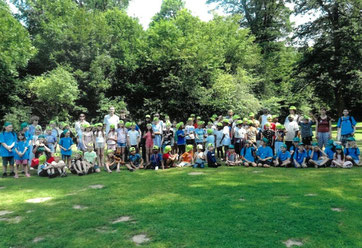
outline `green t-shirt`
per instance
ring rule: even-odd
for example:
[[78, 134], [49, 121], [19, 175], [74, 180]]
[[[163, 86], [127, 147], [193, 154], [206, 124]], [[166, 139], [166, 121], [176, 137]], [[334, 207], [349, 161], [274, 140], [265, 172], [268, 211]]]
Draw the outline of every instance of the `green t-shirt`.
[[87, 162], [94, 163], [95, 163], [97, 156], [95, 151], [91, 151], [93, 152], [85, 152], [84, 154], [84, 158]]

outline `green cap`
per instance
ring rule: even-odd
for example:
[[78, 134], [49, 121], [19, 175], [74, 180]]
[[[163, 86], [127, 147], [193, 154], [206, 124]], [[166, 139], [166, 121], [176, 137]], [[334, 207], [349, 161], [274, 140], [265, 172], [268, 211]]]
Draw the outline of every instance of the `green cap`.
[[188, 152], [192, 150], [193, 150], [193, 145], [190, 144], [186, 146], [186, 151]]
[[256, 115], [253, 113], [249, 113], [249, 117], [254, 117]]
[[159, 121], [159, 118], [158, 117], [154, 117], [153, 120], [154, 121]]
[[51, 124], [56, 124], [56, 121], [54, 120], [52, 120], [48, 123]]
[[27, 127], [28, 127], [28, 123], [27, 122], [23, 122], [22, 124], [21, 122], [20, 128], [21, 130]]
[[239, 125], [243, 124], [243, 121], [241, 120], [237, 120], [236, 124]]
[[262, 140], [263, 142], [268, 143], [270, 141], [268, 139], [264, 137]]
[[291, 106], [290, 105], [289, 110], [296, 110], [296, 107], [295, 106]]
[[148, 114], [144, 117], [146, 118], [150, 118], [152, 117]]
[[247, 122], [248, 120], [249, 119], [245, 117], [244, 119], [243, 117], [243, 122]]
[[250, 125], [254, 124], [253, 123], [253, 121], [252, 120], [248, 120], [247, 124]]
[[265, 123], [266, 128], [267, 127], [270, 127], [270, 123]]
[[85, 128], [89, 128], [90, 126], [91, 125], [87, 123], [82, 125], [84, 129]]
[[199, 121], [198, 124], [200, 125], [204, 125], [206, 123], [203, 121]]
[[192, 118], [188, 118], [188, 121], [193, 121], [193, 119]]
[[42, 154], [44, 155], [39, 156], [39, 164], [44, 164], [46, 161], [46, 155]]
[[300, 142], [300, 138], [296, 137], [294, 139], [293, 137], [293, 142]]
[[113, 128], [115, 128], [115, 126], [116, 125], [112, 124], [110, 126], [111, 130]]
[[134, 147], [130, 147], [129, 150], [131, 152], [136, 151], [136, 148]]
[[214, 115], [213, 113], [212, 118], [216, 118], [215, 119], [218, 117], [215, 113]]
[[218, 121], [217, 126], [222, 127], [223, 126], [221, 122], [219, 122]]
[[195, 117], [195, 114], [191, 114], [190, 117]]
[[235, 115], [232, 117], [234, 121], [235, 120], [242, 118], [238, 115]]
[[223, 122], [229, 124], [229, 120], [227, 119], [223, 119]]
[[108, 149], [106, 152], [106, 154], [109, 154], [115, 152], [111, 149]]
[[53, 129], [49, 126], [46, 127], [47, 132], [48, 130], [52, 130]]
[[122, 121], [121, 119], [119, 122], [120, 125], [123, 125], [124, 123], [123, 119]]
[[215, 146], [211, 143], [208, 144], [208, 149], [209, 147], [213, 147]]
[[210, 134], [208, 135], [213, 134], [214, 130], [213, 132], [213, 129], [207, 129], [207, 134]]
[[342, 146], [341, 145], [337, 145], [336, 148], [336, 150], [342, 150]]
[[131, 126], [131, 122], [126, 122], [125, 125], [126, 128], [130, 128]]
[[10, 122], [5, 122], [4, 125], [4, 127], [6, 127], [10, 125], [12, 125], [12, 123]]
[[283, 143], [281, 146], [281, 147], [286, 148], [287, 148], [287, 145]]
[[154, 145], [153, 148], [153, 150], [158, 150], [160, 148], [156, 145]]
[[196, 119], [198, 120], [201, 120], [201, 117], [199, 116], [198, 115]]
[[171, 151], [172, 149], [173, 148], [169, 145], [167, 145], [166, 147], [165, 145], [164, 152], [165, 153], [167, 153]]

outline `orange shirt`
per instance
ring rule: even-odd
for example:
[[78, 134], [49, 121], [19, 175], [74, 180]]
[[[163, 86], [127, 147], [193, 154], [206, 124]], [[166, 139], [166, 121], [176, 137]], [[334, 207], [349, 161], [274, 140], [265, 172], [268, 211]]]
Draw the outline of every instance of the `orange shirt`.
[[192, 151], [190, 152], [186, 152], [181, 155], [182, 161], [182, 162], [186, 162], [191, 163], [192, 161], [193, 156], [193, 152]]

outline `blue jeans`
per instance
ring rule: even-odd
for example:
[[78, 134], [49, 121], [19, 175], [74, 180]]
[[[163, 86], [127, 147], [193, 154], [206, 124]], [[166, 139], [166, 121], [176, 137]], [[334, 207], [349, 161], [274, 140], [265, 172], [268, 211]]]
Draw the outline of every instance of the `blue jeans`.
[[326, 147], [328, 146], [329, 134], [331, 133], [327, 132], [318, 132], [317, 136], [318, 138], [318, 146], [321, 148]]
[[195, 163], [193, 166], [193, 168], [198, 168], [196, 167], [204, 168], [204, 162], [200, 163]]

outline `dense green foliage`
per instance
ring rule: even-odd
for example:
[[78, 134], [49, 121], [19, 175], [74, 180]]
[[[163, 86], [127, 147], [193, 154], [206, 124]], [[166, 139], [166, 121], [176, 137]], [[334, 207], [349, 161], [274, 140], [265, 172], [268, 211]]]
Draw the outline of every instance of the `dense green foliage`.
[[[206, 117], [214, 113], [221, 113], [230, 108], [243, 115], [250, 111], [257, 112], [262, 108], [268, 108], [274, 112], [286, 113], [287, 106], [293, 104], [303, 111], [316, 110], [322, 105], [330, 106], [334, 116], [344, 107], [357, 110], [361, 99], [361, 44], [360, 5], [358, 1], [346, 0], [322, 5], [323, 1], [295, 1], [295, 13], [305, 13], [310, 10], [322, 12], [318, 19], [293, 31], [301, 42], [305, 38], [313, 38], [313, 47], [306, 43], [298, 48], [291, 46], [290, 39], [292, 28], [289, 18], [293, 11], [288, 8], [284, 1], [267, 1], [261, 0], [239, 1], [209, 0], [218, 3], [233, 15], [225, 17], [215, 16], [212, 21], [205, 22], [191, 15], [182, 0], [163, 0], [160, 12], [154, 16], [148, 29], [144, 30], [137, 20], [128, 16], [125, 11], [129, 0], [12, 0], [20, 12], [14, 18], [6, 4], [1, 1], [1, 33], [5, 34], [0, 37], [0, 70], [2, 108], [0, 112], [1, 119], [22, 119], [31, 113], [39, 115], [44, 122], [52, 118], [69, 119], [84, 110], [91, 119], [97, 120], [109, 104], [115, 104], [118, 108], [127, 108], [135, 118], [142, 118], [145, 112], [152, 113], [158, 112], [170, 114], [172, 118], [182, 119], [193, 113]], [[72, 87], [52, 95], [45, 89], [53, 84]], [[41, 103], [48, 103], [50, 108], [44, 108]]]

